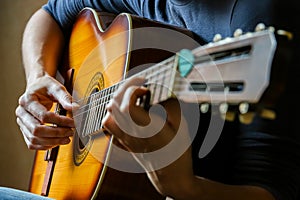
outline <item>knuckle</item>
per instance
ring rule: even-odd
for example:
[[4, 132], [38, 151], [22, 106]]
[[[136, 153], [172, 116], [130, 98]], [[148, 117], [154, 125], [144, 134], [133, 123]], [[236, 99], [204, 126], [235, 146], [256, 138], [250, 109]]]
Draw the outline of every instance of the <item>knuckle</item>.
[[18, 106], [15, 110], [15, 114], [16, 116], [20, 116], [21, 110], [20, 106]]
[[60, 128], [56, 128], [52, 131], [54, 132], [51, 132], [52, 136], [55, 137], [63, 136], [65, 134], [65, 130], [64, 130]]
[[102, 120], [102, 125], [103, 127], [107, 127], [109, 125], [108, 121], [109, 119], [110, 118], [106, 117]]
[[45, 118], [45, 113], [43, 112], [39, 112], [37, 115], [39, 120], [43, 123], [44, 123], [46, 116]]
[[26, 97], [25, 99], [25, 94], [24, 94], [20, 96], [18, 100], [19, 105], [24, 106], [26, 101], [25, 102]]
[[113, 95], [112, 100], [116, 101], [117, 99], [121, 98], [121, 94], [120, 90], [117, 90], [117, 91], [113, 93]]
[[36, 146], [30, 143], [28, 145], [27, 143], [27, 148], [30, 150], [35, 150], [36, 148], [34, 147]]
[[34, 146], [38, 144], [38, 138], [34, 136], [32, 136], [28, 138], [29, 144], [29, 145]]
[[71, 99], [70, 95], [68, 93], [64, 93], [62, 96], [63, 101], [64, 100], [68, 100], [67, 101]]
[[35, 138], [36, 137], [40, 136], [40, 134], [42, 131], [42, 126], [38, 125], [36, 126], [32, 129], [32, 134]]
[[52, 90], [53, 88], [53, 92], [58, 93], [62, 91], [65, 92], [66, 90], [64, 86], [60, 84], [57, 84], [53, 85], [53, 86]]
[[129, 104], [124, 104], [126, 103], [122, 104], [119, 108], [120, 112], [124, 114], [128, 114], [129, 110]]
[[[21, 121], [17, 116], [16, 121], [16, 122], [20, 127], [21, 125]], [[22, 131], [22, 130], [21, 129], [21, 131]]]
[[49, 122], [47, 121], [51, 118], [47, 112], [41, 111], [40, 112], [39, 111], [37, 115], [39, 120], [43, 123]]

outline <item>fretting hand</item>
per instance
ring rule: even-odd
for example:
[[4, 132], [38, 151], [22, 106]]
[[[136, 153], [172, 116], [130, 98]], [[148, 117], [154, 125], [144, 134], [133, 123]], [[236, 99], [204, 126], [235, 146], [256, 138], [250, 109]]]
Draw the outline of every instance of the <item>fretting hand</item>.
[[[108, 112], [102, 122], [106, 130], [112, 134], [134, 157], [137, 161], [145, 170], [150, 180], [159, 192], [167, 196], [180, 197], [188, 191], [195, 178], [193, 174], [192, 165], [191, 150], [189, 146], [190, 142], [187, 123], [181, 113], [179, 103], [176, 99], [171, 99], [164, 102], [147, 112], [143, 107], [137, 105], [138, 99], [147, 94], [147, 89], [142, 87], [144, 80], [140, 78], [132, 78], [120, 87], [107, 107]], [[173, 142], [167, 151], [163, 151], [159, 158], [151, 155], [152, 152], [159, 151]], [[168, 158], [172, 157], [173, 162], [162, 165], [162, 161], [161, 157]], [[183, 152], [179, 156], [175, 155], [178, 150]], [[160, 110], [158, 113], [152, 110]], [[178, 142], [173, 141], [175, 137]]]

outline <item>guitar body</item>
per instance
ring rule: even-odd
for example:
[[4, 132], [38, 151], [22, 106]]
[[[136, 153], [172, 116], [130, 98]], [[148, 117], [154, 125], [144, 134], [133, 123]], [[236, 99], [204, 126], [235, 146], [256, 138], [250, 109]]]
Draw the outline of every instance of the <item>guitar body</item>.
[[[69, 73], [70, 69], [74, 70], [69, 91], [73, 90], [73, 96], [78, 99], [86, 98], [96, 91], [102, 90], [122, 80], [127, 76], [127, 72], [137, 66], [149, 63], [155, 63], [171, 56], [174, 52], [184, 48], [192, 48], [196, 46], [196, 43], [190, 42], [182, 45], [172, 44], [176, 46], [170, 51], [164, 49], [160, 50], [152, 48], [144, 49], [138, 48], [142, 37], [135, 37], [136, 33], [133, 30], [143, 27], [162, 27], [172, 29], [175, 27], [170, 27], [126, 14], [121, 14], [116, 17], [109, 14], [102, 13], [100, 17], [93, 9], [84, 9], [80, 14], [74, 24], [65, 58], [62, 67], [58, 70], [66, 82], [70, 78]], [[123, 172], [107, 166], [112, 156], [111, 147], [114, 141], [110, 136], [90, 138], [86, 141], [82, 142], [77, 132], [69, 145], [59, 146], [51, 176], [47, 171], [49, 167], [49, 162], [45, 160], [46, 151], [37, 151], [36, 153], [29, 190], [34, 193], [41, 194], [46, 183], [47, 187], [46, 196], [57, 199], [165, 199], [154, 188], [144, 173], [139, 173]], [[159, 37], [154, 38], [149, 44], [157, 44], [161, 43]], [[142, 41], [149, 41], [149, 35], [146, 34]], [[191, 34], [186, 30], [178, 30], [186, 34]], [[153, 34], [152, 30], [147, 34]], [[131, 50], [135, 48], [139, 50]]]

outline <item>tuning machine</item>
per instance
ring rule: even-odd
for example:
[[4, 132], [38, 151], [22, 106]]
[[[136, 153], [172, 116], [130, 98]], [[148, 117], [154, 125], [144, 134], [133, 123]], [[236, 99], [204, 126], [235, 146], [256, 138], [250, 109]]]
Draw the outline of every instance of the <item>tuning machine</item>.
[[233, 34], [234, 37], [238, 37], [242, 35], [243, 33], [242, 29], [236, 29]]
[[266, 29], [266, 27], [264, 23], [260, 23], [258, 24], [257, 24], [255, 28], [255, 32], [257, 32], [262, 31]]
[[248, 103], [246, 102], [242, 102], [237, 104], [232, 104], [230, 105], [226, 103], [221, 103], [219, 106], [219, 111], [223, 119], [224, 119], [227, 121], [234, 121], [238, 115], [240, 122], [244, 124], [248, 124], [252, 123], [253, 119], [254, 119], [255, 113], [252, 106]]
[[231, 106], [227, 103], [224, 102], [220, 104], [219, 107], [219, 111], [220, 115], [223, 119], [227, 121], [231, 121], [231, 122], [235, 120], [236, 115], [234, 110], [232, 106]]
[[205, 114], [209, 112], [211, 110], [210, 105], [209, 103], [203, 103], [201, 104], [200, 105], [200, 109], [201, 113]]
[[[218, 42], [222, 40], [229, 40], [233, 38], [229, 37], [223, 38], [221, 34], [216, 34], [213, 38], [213, 42]], [[234, 38], [241, 36], [243, 33], [242, 29], [236, 29], [234, 33], [233, 32], [233, 37], [236, 37]]]
[[220, 34], [216, 34], [213, 38], [213, 42], [217, 42], [222, 40], [222, 35]]
[[259, 115], [261, 117], [265, 119], [271, 120], [275, 120], [276, 118], [276, 112], [273, 110], [264, 108], [260, 110]]

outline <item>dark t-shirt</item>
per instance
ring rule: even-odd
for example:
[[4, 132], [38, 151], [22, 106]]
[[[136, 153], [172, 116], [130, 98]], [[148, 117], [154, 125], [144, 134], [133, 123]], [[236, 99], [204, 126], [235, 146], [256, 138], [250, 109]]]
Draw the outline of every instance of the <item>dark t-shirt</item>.
[[50, 0], [48, 4], [43, 7], [54, 17], [66, 35], [70, 32], [71, 26], [78, 13], [85, 7], [91, 7], [98, 10], [111, 12], [117, 14], [121, 12], [127, 12], [165, 23], [171, 24], [189, 29], [205, 42], [210, 42], [215, 34], [220, 33], [225, 37], [230, 36], [238, 28], [247, 31], [253, 31], [255, 26], [261, 22], [279, 29], [284, 29], [294, 33], [294, 41], [290, 44], [289, 53], [291, 60], [289, 64], [280, 67], [288, 70], [285, 88], [276, 105], [277, 119], [271, 120], [256, 117], [251, 125], [240, 124], [238, 121], [226, 123], [221, 136], [213, 150], [204, 158], [199, 158], [198, 153], [204, 137], [209, 121], [209, 117], [202, 116], [199, 130], [193, 144], [194, 168], [197, 175], [228, 184], [234, 184], [257, 185], [265, 188], [272, 192], [277, 199], [284, 200], [295, 200], [300, 190], [300, 134], [298, 128], [300, 111], [296, 95], [300, 88], [299, 78], [300, 74], [298, 58], [299, 50], [299, 20], [300, 11], [297, 1], [262, 0], [258, 1], [248, 0], [129, 0], [71, 0]]

